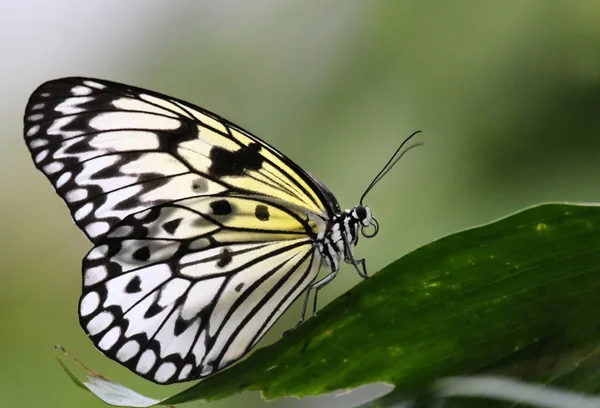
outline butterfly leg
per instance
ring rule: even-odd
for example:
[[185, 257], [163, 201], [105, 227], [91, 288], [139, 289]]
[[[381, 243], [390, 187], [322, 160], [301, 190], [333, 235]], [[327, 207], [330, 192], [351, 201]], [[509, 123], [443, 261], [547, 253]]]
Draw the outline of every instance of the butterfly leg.
[[315, 292], [313, 302], [313, 317], [316, 316], [317, 312], [317, 296], [320, 289], [324, 286], [332, 281], [337, 275], [338, 271], [336, 270], [330, 273], [317, 282], [311, 285], [309, 289], [309, 290], [314, 289]]
[[308, 303], [312, 286], [310, 286], [306, 293], [303, 304], [302, 308], [301, 317], [297, 324], [294, 327], [283, 332], [283, 336], [285, 336], [292, 332], [294, 330], [304, 322]]
[[359, 276], [365, 279], [369, 277], [366, 268], [366, 262], [364, 258], [359, 259], [355, 259], [352, 251], [351, 246], [344, 231], [342, 231], [342, 237], [344, 241], [346, 255], [345, 253], [344, 260], [347, 264], [352, 264], [356, 270]]
[[303, 304], [301, 315], [301, 317], [299, 321], [296, 325], [295, 327], [298, 327], [305, 319], [306, 312], [310, 295], [311, 289], [311, 287], [310, 286], [308, 290], [307, 290], [305, 298]]
[[319, 290], [324, 286], [332, 281], [337, 275], [338, 271], [337, 270], [330, 273], [318, 281], [310, 285], [306, 293], [302, 308], [301, 317], [299, 321], [293, 328], [288, 330], [283, 333], [284, 336], [288, 334], [294, 330], [305, 321], [306, 313], [311, 291], [314, 290], [313, 308], [313, 312], [312, 317], [316, 316], [317, 302], [317, 295]]
[[346, 261], [346, 263], [351, 264], [355, 267], [359, 276], [365, 279], [369, 277], [369, 276], [366, 269], [366, 262], [364, 258], [359, 259], [355, 259], [353, 258], [351, 259]]

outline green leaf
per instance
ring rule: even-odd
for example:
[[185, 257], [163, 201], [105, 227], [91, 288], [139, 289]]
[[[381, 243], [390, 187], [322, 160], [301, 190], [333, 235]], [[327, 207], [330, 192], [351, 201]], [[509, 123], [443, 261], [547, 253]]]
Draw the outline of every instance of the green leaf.
[[454, 234], [417, 249], [388, 266], [327, 306], [321, 312], [275, 344], [257, 351], [244, 361], [199, 383], [160, 404], [175, 404], [199, 399], [212, 401], [245, 390], [260, 390], [266, 398], [316, 395], [376, 382], [395, 384], [396, 390], [369, 406], [385, 406], [394, 401], [419, 394], [427, 389], [437, 378], [489, 371], [539, 358], [540, 344], [543, 355], [562, 355], [596, 343], [600, 338], [600, 273], [600, 207], [561, 204], [547, 204], [531, 208], [493, 223]]

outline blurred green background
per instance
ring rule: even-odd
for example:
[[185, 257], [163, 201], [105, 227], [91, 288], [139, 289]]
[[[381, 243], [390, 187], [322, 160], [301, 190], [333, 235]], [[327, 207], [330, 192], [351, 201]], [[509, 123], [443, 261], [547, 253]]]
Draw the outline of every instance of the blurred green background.
[[[2, 183], [0, 271], [0, 406], [100, 407], [105, 405], [71, 384], [54, 360], [52, 344], [59, 343], [98, 371], [154, 397], [166, 396], [186, 386], [159, 387], [143, 381], [98, 353], [79, 328], [76, 309], [80, 285], [80, 261], [90, 246], [45, 178], [35, 170], [22, 139], [22, 114], [29, 94], [45, 80], [72, 75], [97, 77], [153, 89], [213, 110], [273, 144], [331, 188], [344, 208], [355, 205], [361, 193], [398, 143], [413, 131], [422, 128], [425, 147], [410, 152], [366, 200], [381, 224], [381, 232], [375, 239], [361, 241], [356, 253], [367, 258], [370, 271], [375, 271], [413, 249], [452, 232], [487, 222], [541, 201], [600, 201], [600, 4], [597, 0], [568, 1], [457, 1], [451, 2], [334, 0], [297, 2], [232, 0], [224, 2], [160, 1], [38, 1], [0, 3], [1, 105], [0, 175]], [[333, 397], [275, 401], [270, 407], [328, 407], [345, 405], [365, 396], [356, 392], [341, 402]], [[321, 293], [321, 307], [361, 280], [350, 267], [345, 267], [336, 281]], [[211, 407], [261, 406], [265, 404], [255, 392], [215, 403]], [[298, 319], [300, 305], [295, 305], [270, 333], [266, 341], [274, 341]]]

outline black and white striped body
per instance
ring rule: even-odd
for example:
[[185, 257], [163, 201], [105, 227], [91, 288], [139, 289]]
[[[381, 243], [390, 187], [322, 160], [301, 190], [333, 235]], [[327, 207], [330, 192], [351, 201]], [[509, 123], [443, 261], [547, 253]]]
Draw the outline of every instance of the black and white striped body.
[[359, 227], [367, 227], [371, 225], [372, 217], [370, 209], [365, 206], [359, 205], [351, 209], [349, 209], [335, 215], [328, 224], [318, 248], [322, 255], [323, 263], [327, 266], [331, 268], [332, 272], [338, 272], [340, 265], [340, 261], [344, 261], [348, 263], [353, 263], [353, 248], [358, 243], [359, 233]]

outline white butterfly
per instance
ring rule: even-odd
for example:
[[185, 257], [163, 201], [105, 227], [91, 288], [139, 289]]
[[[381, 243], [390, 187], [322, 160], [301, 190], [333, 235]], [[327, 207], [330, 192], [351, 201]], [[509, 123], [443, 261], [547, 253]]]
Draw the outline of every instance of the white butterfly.
[[[25, 139], [37, 167], [45, 174], [69, 208], [74, 220], [95, 246], [83, 260], [83, 285], [79, 308], [80, 324], [100, 351], [148, 380], [163, 384], [187, 381], [210, 375], [237, 361], [254, 347], [272, 325], [300, 294], [307, 291], [302, 314], [304, 319], [310, 288], [315, 290], [313, 314], [316, 309], [316, 292], [336, 276], [341, 260], [353, 265], [361, 276], [367, 277], [364, 260], [354, 258], [352, 251], [357, 242], [359, 227], [367, 238], [375, 235], [379, 227], [369, 208], [361, 204], [366, 194], [397, 161], [402, 145], [364, 193], [360, 205], [343, 212], [331, 191], [277, 150], [227, 120], [189, 103], [147, 90], [97, 79], [65, 78], [44, 83], [31, 96], [25, 112]], [[330, 270], [324, 278], [316, 280], [323, 264]], [[371, 235], [365, 229], [374, 226]]]

